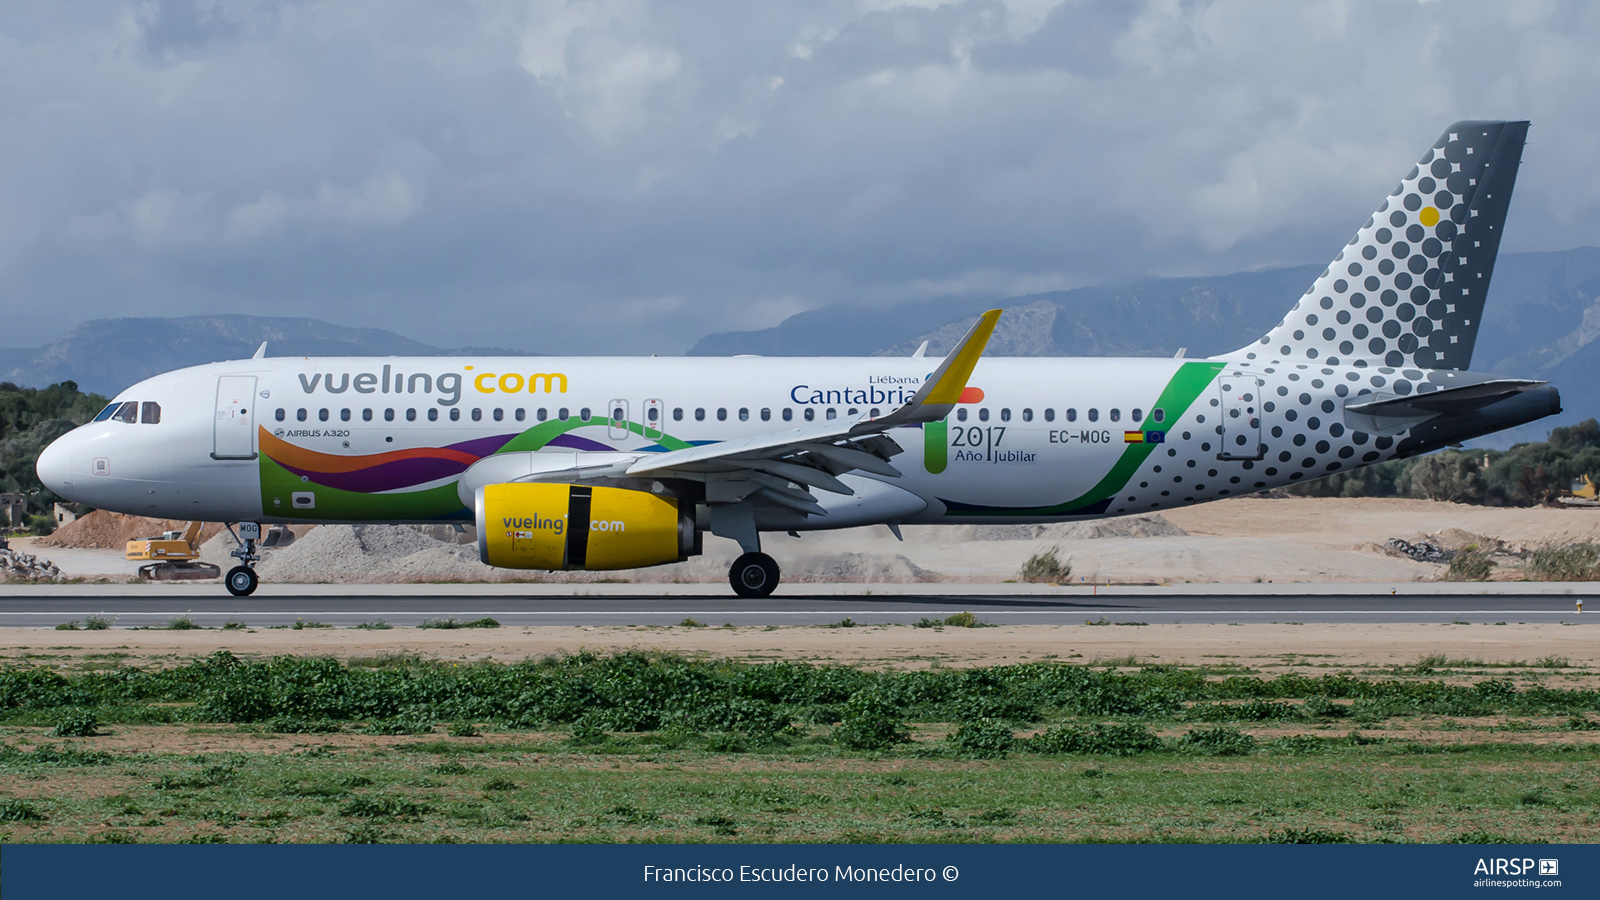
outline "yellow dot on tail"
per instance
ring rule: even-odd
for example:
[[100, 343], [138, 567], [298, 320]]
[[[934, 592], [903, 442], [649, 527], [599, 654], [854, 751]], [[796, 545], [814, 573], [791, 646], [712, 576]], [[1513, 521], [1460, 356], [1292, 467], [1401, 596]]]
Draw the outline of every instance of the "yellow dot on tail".
[[1420, 211], [1419, 220], [1424, 226], [1431, 227], [1437, 224], [1440, 218], [1440, 211], [1433, 207], [1428, 207]]

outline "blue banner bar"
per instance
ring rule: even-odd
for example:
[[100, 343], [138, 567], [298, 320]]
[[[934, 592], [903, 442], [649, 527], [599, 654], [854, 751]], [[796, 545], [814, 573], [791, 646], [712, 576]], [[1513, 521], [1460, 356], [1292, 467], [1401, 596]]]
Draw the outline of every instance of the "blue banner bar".
[[1413, 898], [1525, 896], [1528, 891], [1558, 891], [1554, 896], [1600, 897], [1600, 848], [1589, 845], [1340, 845], [890, 845], [762, 846], [740, 845], [288, 846], [284, 845], [176, 846], [6, 845], [0, 881], [5, 900], [116, 900], [205, 898], [323, 900], [479, 897], [616, 896], [972, 896], [1164, 898]]

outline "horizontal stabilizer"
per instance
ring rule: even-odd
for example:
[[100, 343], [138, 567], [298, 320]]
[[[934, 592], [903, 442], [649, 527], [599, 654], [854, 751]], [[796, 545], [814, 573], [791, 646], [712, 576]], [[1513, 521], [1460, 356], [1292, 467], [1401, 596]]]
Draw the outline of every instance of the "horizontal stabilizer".
[[1375, 395], [1373, 399], [1358, 403], [1346, 403], [1346, 411], [1375, 416], [1415, 417], [1421, 415], [1456, 415], [1475, 411], [1511, 395], [1522, 392], [1546, 383], [1541, 381], [1518, 379], [1497, 379], [1476, 384], [1407, 396]]
[[1347, 427], [1379, 435], [1394, 435], [1431, 420], [1468, 415], [1513, 396], [1547, 384], [1541, 381], [1520, 379], [1493, 379], [1474, 384], [1403, 396], [1385, 393], [1362, 396], [1359, 402], [1347, 402], [1344, 408]]

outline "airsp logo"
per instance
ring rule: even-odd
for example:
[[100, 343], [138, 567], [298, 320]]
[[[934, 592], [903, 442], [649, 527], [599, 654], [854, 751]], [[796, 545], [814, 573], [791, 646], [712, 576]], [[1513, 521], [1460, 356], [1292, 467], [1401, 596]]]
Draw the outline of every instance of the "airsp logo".
[[[1480, 858], [1474, 870], [1474, 875], [1509, 875], [1518, 876], [1533, 873], [1535, 860], [1530, 858]], [[1554, 875], [1558, 873], [1558, 859], [1540, 859], [1538, 863], [1539, 875]]]
[[281, 438], [285, 435], [285, 429], [279, 428], [274, 431], [274, 436]]

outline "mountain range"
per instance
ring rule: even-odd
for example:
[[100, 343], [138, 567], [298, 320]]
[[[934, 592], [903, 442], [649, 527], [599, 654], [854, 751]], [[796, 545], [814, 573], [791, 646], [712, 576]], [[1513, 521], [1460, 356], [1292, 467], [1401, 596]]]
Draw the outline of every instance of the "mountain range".
[[260, 317], [245, 315], [200, 315], [170, 318], [126, 318], [93, 320], [78, 326], [57, 341], [43, 347], [0, 349], [0, 379], [26, 387], [40, 387], [65, 380], [75, 381], [82, 390], [111, 396], [137, 381], [165, 371], [223, 360], [249, 358], [263, 341], [268, 343], [268, 356], [326, 356], [491, 355], [518, 356], [535, 355], [522, 351], [487, 347], [437, 348], [382, 329], [337, 326], [311, 318]]
[[[1318, 265], [1208, 277], [1151, 279], [1001, 299], [936, 300], [867, 313], [839, 305], [796, 314], [772, 329], [707, 335], [689, 351], [689, 355], [909, 355], [926, 339], [930, 354], [941, 355], [964, 334], [984, 308], [1005, 307], [987, 353], [1008, 356], [1172, 356], [1182, 350], [1192, 358], [1229, 352], [1251, 343], [1273, 327], [1320, 274]], [[1565, 412], [1560, 417], [1499, 434], [1478, 443], [1501, 448], [1517, 441], [1543, 440], [1549, 427], [1600, 415], [1600, 248], [1586, 247], [1563, 251], [1500, 254], [1471, 365], [1472, 370], [1549, 380], [1561, 390]]]
[[[800, 313], [767, 330], [707, 334], [688, 355], [844, 356], [909, 355], [926, 339], [931, 355], [944, 354], [986, 308], [1007, 309], [988, 347], [991, 356], [1172, 356], [1181, 351], [1193, 358], [1228, 352], [1251, 343], [1277, 323], [1319, 274], [1321, 266], [1303, 266], [1209, 277], [1145, 279], [1009, 298], [942, 297], [874, 310], [839, 304]], [[315, 319], [217, 315], [174, 318], [127, 318], [89, 321], [45, 347], [0, 349], [0, 380], [33, 387], [70, 379], [83, 389], [110, 395], [139, 380], [162, 371], [224, 359], [248, 357], [266, 340], [270, 356], [528, 355], [533, 353], [488, 347], [436, 348], [382, 329], [335, 326]], [[1516, 441], [1544, 439], [1547, 428], [1600, 414], [1600, 248], [1586, 247], [1563, 251], [1500, 254], [1472, 363], [1473, 370], [1553, 381], [1561, 391], [1566, 412], [1559, 419], [1530, 424], [1479, 443], [1500, 447]]]

